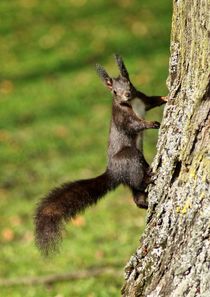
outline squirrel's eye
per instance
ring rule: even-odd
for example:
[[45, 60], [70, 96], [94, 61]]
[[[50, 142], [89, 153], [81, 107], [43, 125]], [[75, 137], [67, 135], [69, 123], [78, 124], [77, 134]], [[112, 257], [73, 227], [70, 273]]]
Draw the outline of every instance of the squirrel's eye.
[[113, 92], [115, 96], [117, 94], [118, 93], [114, 90]]

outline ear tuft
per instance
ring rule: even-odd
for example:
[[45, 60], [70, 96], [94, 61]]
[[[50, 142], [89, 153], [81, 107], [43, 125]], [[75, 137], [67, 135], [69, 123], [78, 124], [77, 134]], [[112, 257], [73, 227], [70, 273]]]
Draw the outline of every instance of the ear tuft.
[[96, 70], [100, 78], [104, 78], [108, 75], [107, 74], [105, 70], [100, 64], [96, 64]]
[[112, 89], [112, 80], [109, 75], [108, 75], [106, 71], [100, 64], [96, 64], [96, 70], [99, 76], [102, 80], [105, 85], [110, 89]]
[[115, 55], [116, 62], [120, 71], [121, 76], [122, 76], [129, 80], [129, 75], [124, 63], [123, 59], [122, 58], [119, 54], [115, 54], [114, 57]]

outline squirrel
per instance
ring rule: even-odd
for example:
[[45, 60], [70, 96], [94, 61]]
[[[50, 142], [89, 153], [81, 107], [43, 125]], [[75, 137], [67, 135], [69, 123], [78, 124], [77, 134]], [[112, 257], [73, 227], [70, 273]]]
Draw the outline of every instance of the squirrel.
[[36, 210], [35, 217], [35, 238], [36, 244], [43, 254], [46, 255], [58, 249], [58, 243], [62, 238], [62, 230], [64, 222], [74, 217], [81, 211], [94, 204], [108, 192], [114, 189], [121, 184], [128, 186], [132, 192], [134, 200], [138, 207], [147, 209], [148, 205], [146, 199], [145, 190], [150, 181], [151, 172], [150, 168], [143, 155], [142, 146], [142, 131], [145, 129], [157, 129], [161, 125], [155, 121], [145, 121], [144, 116], [146, 111], [154, 107], [162, 105], [167, 101], [166, 97], [156, 96], [149, 97], [135, 88], [129, 79], [129, 75], [122, 58], [116, 54], [115, 57], [120, 73], [117, 78], [111, 78], [106, 71], [101, 65], [97, 64], [96, 69], [99, 76], [105, 85], [111, 92], [113, 96], [112, 109], [112, 114], [109, 137], [108, 150], [108, 163], [105, 172], [95, 178], [87, 179], [66, 183], [54, 189], [44, 198], [40, 202]]

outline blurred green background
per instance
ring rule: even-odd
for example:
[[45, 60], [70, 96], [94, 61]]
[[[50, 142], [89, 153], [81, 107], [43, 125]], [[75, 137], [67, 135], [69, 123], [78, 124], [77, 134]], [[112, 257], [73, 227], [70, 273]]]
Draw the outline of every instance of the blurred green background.
[[[33, 216], [36, 203], [50, 188], [66, 181], [96, 176], [105, 169], [107, 141], [111, 111], [111, 96], [102, 84], [95, 72], [95, 62], [103, 64], [111, 75], [118, 75], [112, 53], [118, 52], [123, 56], [133, 82], [140, 90], [152, 95], [164, 95], [168, 93], [165, 84], [168, 72], [169, 44], [172, 7], [170, 1], [161, 0], [155, 1], [121, 0], [117, 1], [93, 0], [61, 0], [0, 0], [0, 178], [0, 239], [1, 243], [0, 272], [2, 278], [10, 278], [24, 276], [38, 276], [55, 273], [73, 272], [93, 266], [113, 266], [122, 271], [122, 276], [104, 276], [77, 281], [60, 283], [50, 286], [43, 286], [0, 288], [0, 296], [25, 296], [30, 297], [55, 296], [85, 296], [92, 297], [119, 296], [123, 280], [123, 268], [138, 244], [140, 233], [144, 230], [145, 218], [145, 211], [137, 209], [132, 200], [131, 195], [126, 189], [121, 187], [109, 195], [96, 206], [80, 216], [67, 226], [65, 237], [60, 254], [50, 259], [42, 259], [34, 244], [33, 237]], [[158, 131], [148, 131], [145, 136], [145, 154], [149, 163], [153, 159]], [[161, 120], [162, 110], [157, 108], [148, 114], [149, 119]]]

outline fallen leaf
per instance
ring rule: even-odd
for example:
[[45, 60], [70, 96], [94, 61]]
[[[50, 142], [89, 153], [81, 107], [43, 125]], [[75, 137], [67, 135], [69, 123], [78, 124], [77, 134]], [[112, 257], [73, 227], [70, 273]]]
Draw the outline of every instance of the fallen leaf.
[[20, 217], [18, 216], [12, 216], [11, 218], [10, 216], [10, 221], [13, 226], [17, 226], [21, 225], [22, 222]]
[[13, 230], [9, 228], [4, 228], [6, 229], [3, 229], [2, 234], [2, 238], [5, 239], [3, 240], [8, 242], [11, 241], [14, 239], [14, 234]]
[[0, 92], [4, 94], [8, 94], [8, 93], [12, 92], [12, 91], [14, 87], [13, 83], [11, 82], [13, 81], [5, 80], [1, 82], [0, 85]]
[[104, 251], [101, 250], [97, 250], [95, 254], [96, 259], [100, 259], [104, 257]]
[[54, 131], [55, 135], [60, 138], [63, 139], [63, 138], [65, 139], [68, 134], [68, 129], [64, 126], [60, 125], [56, 127]]

